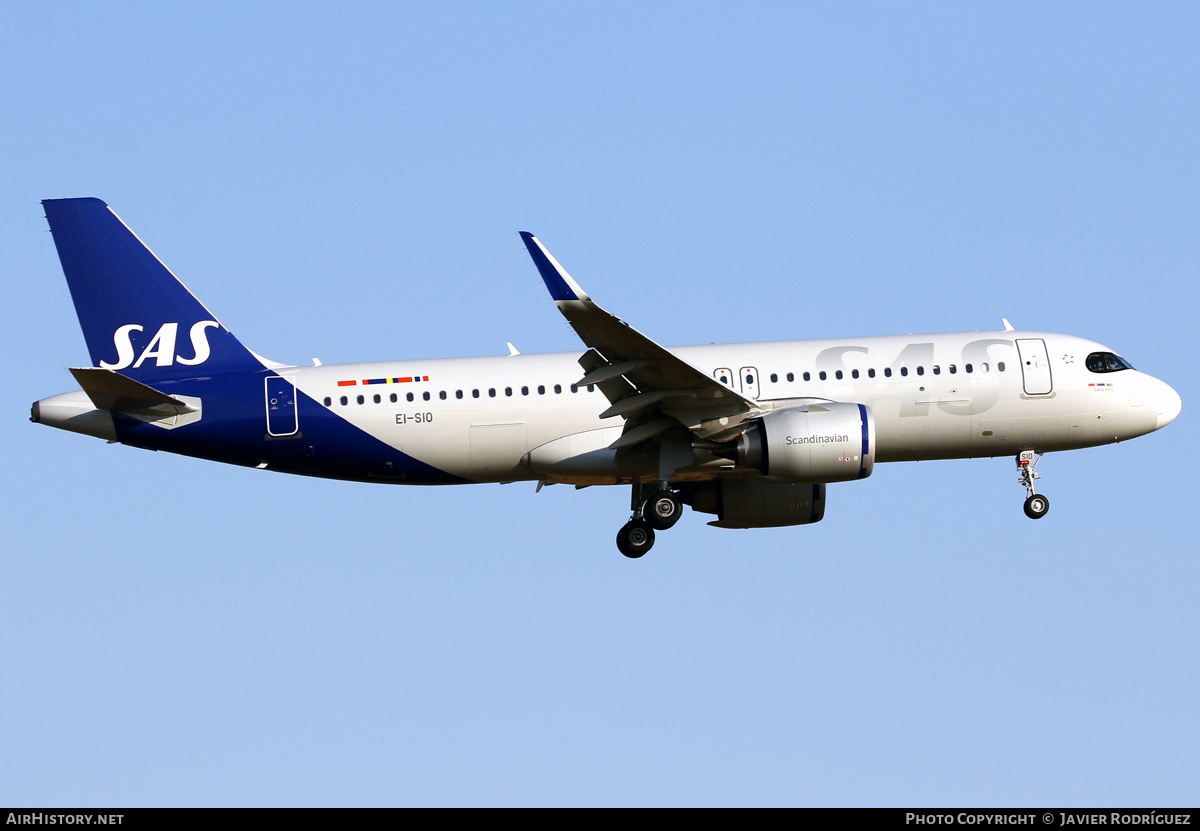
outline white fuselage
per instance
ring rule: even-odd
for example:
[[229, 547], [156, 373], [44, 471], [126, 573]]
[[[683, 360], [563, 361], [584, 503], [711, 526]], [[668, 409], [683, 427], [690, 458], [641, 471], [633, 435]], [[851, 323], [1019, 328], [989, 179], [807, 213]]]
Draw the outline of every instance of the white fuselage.
[[[1035, 332], [1002, 331], [680, 347], [671, 352], [758, 402], [763, 412], [815, 400], [863, 403], [872, 409], [877, 429], [877, 462], [1012, 455], [1027, 449], [1049, 451], [1088, 447], [1132, 438], [1158, 429], [1178, 413], [1180, 399], [1167, 384], [1133, 369], [1098, 374], [1084, 366], [1088, 354], [1109, 351], [1099, 344], [1072, 336]], [[620, 469], [556, 473], [530, 468], [527, 455], [554, 442], [578, 455], [602, 449], [621, 435], [622, 418], [598, 418], [609, 403], [597, 388], [571, 388], [584, 375], [573, 353], [372, 363], [276, 369], [301, 391], [377, 439], [436, 468], [472, 482], [545, 479], [587, 484], [630, 480]], [[699, 460], [679, 478], [711, 478], [730, 463]]]

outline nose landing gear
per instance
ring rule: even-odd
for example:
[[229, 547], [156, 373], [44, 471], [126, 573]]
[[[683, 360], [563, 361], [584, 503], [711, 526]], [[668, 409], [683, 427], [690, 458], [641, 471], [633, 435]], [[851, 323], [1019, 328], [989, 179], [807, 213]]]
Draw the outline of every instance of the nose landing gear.
[[1040, 476], [1035, 469], [1043, 454], [1030, 450], [1020, 452], [1016, 460], [1019, 476], [1019, 483], [1026, 487], [1027, 497], [1023, 505], [1026, 516], [1032, 519], [1039, 519], [1047, 514], [1049, 507], [1049, 501], [1046, 496], [1036, 493], [1034, 483]]
[[1024, 511], [1027, 516], [1032, 519], [1038, 519], [1045, 515], [1049, 507], [1049, 499], [1043, 495], [1035, 494], [1028, 497], [1024, 504]]

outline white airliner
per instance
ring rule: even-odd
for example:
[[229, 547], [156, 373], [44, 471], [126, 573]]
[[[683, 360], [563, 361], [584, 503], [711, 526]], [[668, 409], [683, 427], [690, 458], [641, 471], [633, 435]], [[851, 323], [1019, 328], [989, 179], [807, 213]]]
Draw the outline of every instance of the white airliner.
[[531, 233], [520, 234], [554, 301], [581, 339], [586, 352], [308, 366], [274, 364], [243, 347], [98, 198], [42, 202], [94, 365], [71, 370], [82, 389], [34, 402], [32, 421], [125, 444], [288, 473], [394, 484], [447, 484], [530, 481], [542, 484], [632, 485], [631, 518], [618, 532], [617, 547], [628, 557], [641, 557], [689, 505], [723, 529], [786, 526], [817, 522], [825, 515], [825, 484], [867, 478], [877, 462], [1015, 456], [1028, 517], [1044, 517], [1050, 502], [1034, 489], [1040, 454], [1126, 440], [1160, 429], [1180, 414], [1181, 398], [1169, 385], [1137, 370], [1108, 347], [1078, 337], [1006, 328], [999, 331], [663, 348], [593, 302]]

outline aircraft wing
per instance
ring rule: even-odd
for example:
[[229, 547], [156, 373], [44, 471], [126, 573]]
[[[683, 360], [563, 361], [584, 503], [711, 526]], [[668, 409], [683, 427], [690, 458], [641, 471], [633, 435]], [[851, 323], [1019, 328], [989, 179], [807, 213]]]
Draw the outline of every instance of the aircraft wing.
[[624, 416], [627, 430], [615, 446], [628, 446], [653, 436], [678, 422], [704, 437], [714, 438], [760, 410], [756, 402], [693, 366], [593, 302], [532, 233], [519, 232], [557, 307], [590, 350], [579, 359], [586, 373], [579, 384], [597, 384], [612, 404], [600, 417]]

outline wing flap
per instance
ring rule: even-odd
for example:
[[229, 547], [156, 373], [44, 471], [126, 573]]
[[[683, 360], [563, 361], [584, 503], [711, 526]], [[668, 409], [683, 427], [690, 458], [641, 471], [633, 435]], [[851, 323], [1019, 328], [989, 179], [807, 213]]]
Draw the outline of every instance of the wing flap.
[[643, 360], [627, 361], [614, 364], [606, 363], [586, 374], [576, 385], [580, 386], [598, 383], [631, 373], [634, 369], [638, 369], [651, 363], [651, 361]]
[[679, 422], [673, 418], [661, 417], [631, 428], [627, 426], [626, 430], [621, 437], [609, 445], [609, 449], [617, 450], [635, 445], [652, 438], [668, 430], [679, 426]]
[[619, 415], [629, 415], [669, 398], [679, 395], [686, 395], [688, 391], [677, 391], [660, 389], [632, 395], [617, 401], [599, 415], [601, 419], [608, 418]]

